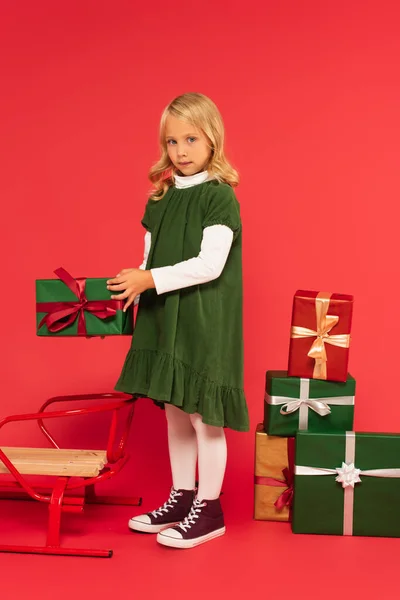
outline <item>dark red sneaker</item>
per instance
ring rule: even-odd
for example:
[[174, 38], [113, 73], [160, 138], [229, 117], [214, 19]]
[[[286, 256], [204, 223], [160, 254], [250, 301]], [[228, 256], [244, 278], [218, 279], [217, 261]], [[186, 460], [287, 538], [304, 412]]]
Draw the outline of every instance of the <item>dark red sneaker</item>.
[[149, 533], [157, 533], [166, 528], [174, 526], [184, 519], [190, 511], [192, 506], [196, 490], [175, 490], [172, 486], [170, 495], [167, 501], [159, 508], [151, 512], [133, 517], [129, 522], [129, 527], [131, 530]]
[[201, 501], [196, 498], [190, 511], [186, 518], [176, 526], [160, 531], [157, 536], [157, 541], [163, 545], [176, 548], [191, 548], [211, 540], [224, 534], [226, 530], [224, 523], [224, 518], [219, 498], [214, 500], [205, 500]]

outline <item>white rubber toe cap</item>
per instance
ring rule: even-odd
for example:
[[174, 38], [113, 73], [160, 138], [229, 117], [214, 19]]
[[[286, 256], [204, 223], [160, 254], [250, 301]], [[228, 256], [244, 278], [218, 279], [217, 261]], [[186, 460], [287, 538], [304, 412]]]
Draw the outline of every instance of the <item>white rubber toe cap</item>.
[[183, 537], [181, 533], [175, 529], [171, 528], [169, 528], [164, 530], [158, 535], [166, 536], [176, 539], [183, 539]]
[[150, 517], [146, 514], [142, 514], [134, 517], [130, 520], [130, 523], [134, 523], [137, 522], [150, 525], [151, 523]]
[[134, 531], [149, 533], [158, 533], [163, 530], [170, 529], [177, 524], [176, 522], [159, 524], [152, 524], [149, 514], [143, 514], [133, 517], [129, 522], [129, 528]]

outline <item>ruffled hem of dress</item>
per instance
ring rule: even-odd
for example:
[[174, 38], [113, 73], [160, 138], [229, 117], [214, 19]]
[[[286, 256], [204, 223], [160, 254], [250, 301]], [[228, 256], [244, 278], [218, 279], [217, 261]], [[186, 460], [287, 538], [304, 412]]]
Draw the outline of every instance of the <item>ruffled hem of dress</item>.
[[127, 357], [120, 377], [115, 387], [116, 390], [131, 394], [136, 397], [148, 397], [161, 407], [166, 403], [173, 404], [189, 414], [199, 413], [204, 423], [213, 426], [224, 427], [243, 432], [249, 431], [249, 420], [246, 400], [242, 389], [223, 385], [210, 381], [182, 361], [170, 355], [150, 350], [130, 350]]

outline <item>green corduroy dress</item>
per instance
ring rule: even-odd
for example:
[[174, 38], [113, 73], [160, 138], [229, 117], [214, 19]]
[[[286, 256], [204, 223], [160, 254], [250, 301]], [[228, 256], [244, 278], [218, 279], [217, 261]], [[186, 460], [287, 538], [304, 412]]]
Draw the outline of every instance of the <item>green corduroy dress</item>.
[[172, 265], [199, 255], [204, 228], [219, 224], [227, 226], [234, 232], [233, 243], [224, 269], [217, 279], [210, 282], [158, 295], [154, 288], [141, 294], [132, 343], [115, 389], [140, 397], [148, 397], [162, 407], [168, 402], [190, 414], [199, 413], [206, 424], [225, 427], [240, 431], [249, 431], [248, 411], [243, 386], [242, 274], [242, 236], [239, 204], [231, 186], [213, 180], [183, 189], [171, 187], [160, 201], [148, 200], [142, 224], [151, 234], [151, 246], [147, 263], [148, 269]]

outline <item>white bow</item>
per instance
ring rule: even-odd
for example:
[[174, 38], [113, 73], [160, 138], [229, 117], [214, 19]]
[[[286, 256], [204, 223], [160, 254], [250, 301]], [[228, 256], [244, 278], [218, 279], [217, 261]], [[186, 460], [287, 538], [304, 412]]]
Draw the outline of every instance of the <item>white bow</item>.
[[282, 414], [290, 414], [300, 409], [301, 405], [305, 405], [314, 411], [321, 416], [325, 416], [331, 413], [331, 409], [327, 402], [321, 400], [313, 399], [296, 399], [286, 403], [281, 407], [280, 412]]

